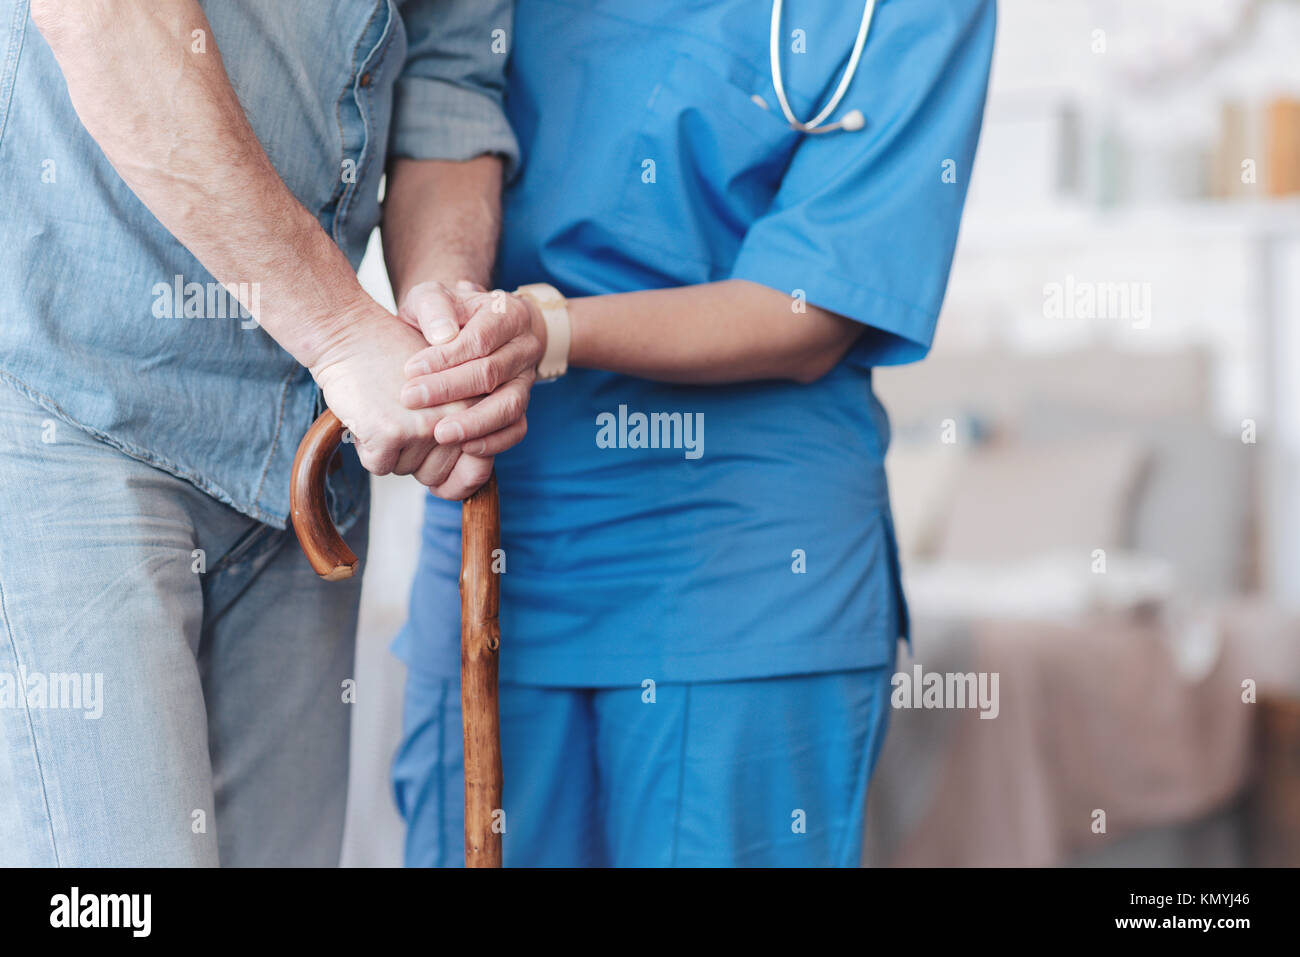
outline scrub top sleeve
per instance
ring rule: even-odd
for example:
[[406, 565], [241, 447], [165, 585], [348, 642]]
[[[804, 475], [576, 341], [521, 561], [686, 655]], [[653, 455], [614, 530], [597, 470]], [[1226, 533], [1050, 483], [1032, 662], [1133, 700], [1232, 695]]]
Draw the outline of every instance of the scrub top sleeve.
[[504, 43], [512, 36], [513, 3], [508, 0], [404, 0], [398, 5], [408, 38], [407, 56], [395, 86], [389, 149], [391, 157], [464, 161], [486, 154], [500, 154], [505, 161], [507, 179], [514, 173], [519, 161], [519, 148], [502, 106], [507, 52], [494, 52], [494, 31], [503, 30]]
[[[930, 346], [947, 282], [984, 107], [995, 28], [994, 0], [885, 0], [879, 3], [858, 71], [833, 119], [856, 107], [866, 116], [865, 129], [804, 136], [795, 152], [770, 208], [747, 232], [730, 275], [796, 295], [799, 289], [810, 303], [871, 327], [849, 355], [864, 365], [902, 364], [923, 358]], [[841, 63], [829, 85], [838, 83]]]

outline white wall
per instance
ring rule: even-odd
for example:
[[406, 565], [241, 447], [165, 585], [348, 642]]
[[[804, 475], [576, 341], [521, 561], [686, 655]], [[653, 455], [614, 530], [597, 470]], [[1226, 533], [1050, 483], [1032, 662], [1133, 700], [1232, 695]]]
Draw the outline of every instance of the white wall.
[[[406, 617], [407, 599], [418, 553], [424, 492], [410, 477], [389, 476], [372, 479], [372, 506], [369, 549], [363, 569], [363, 591], [357, 641], [357, 702], [354, 706], [347, 822], [342, 863], [346, 866], [400, 866], [404, 827], [396, 811], [389, 782], [389, 767], [400, 729], [400, 713], [404, 667], [387, 649]], [[363, 287], [389, 308], [395, 309], [384, 270], [377, 232], [372, 239], [360, 271]], [[458, 609], [448, 609], [448, 615], [458, 615]]]

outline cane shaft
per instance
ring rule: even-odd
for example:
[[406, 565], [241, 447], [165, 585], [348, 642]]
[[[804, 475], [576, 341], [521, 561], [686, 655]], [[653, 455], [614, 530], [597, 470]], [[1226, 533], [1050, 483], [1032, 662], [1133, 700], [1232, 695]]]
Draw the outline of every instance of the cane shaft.
[[[493, 567], [500, 538], [500, 519], [495, 475], [464, 503], [462, 517], [462, 566], [460, 582], [462, 651], [462, 703], [465, 764], [465, 852], [467, 867], [500, 867], [502, 862], [502, 773], [498, 706], [499, 578]], [[359, 562], [333, 526], [326, 503], [325, 478], [328, 466], [345, 432], [341, 422], [328, 410], [312, 425], [299, 447], [292, 470], [291, 507], [293, 525], [301, 545], [315, 571], [326, 581], [351, 577]]]
[[500, 538], [499, 504], [495, 475], [464, 503], [462, 517], [461, 624], [461, 693], [464, 742], [465, 789], [465, 854], [467, 867], [500, 867], [502, 862], [502, 778], [498, 700], [499, 606], [499, 576], [493, 567]]

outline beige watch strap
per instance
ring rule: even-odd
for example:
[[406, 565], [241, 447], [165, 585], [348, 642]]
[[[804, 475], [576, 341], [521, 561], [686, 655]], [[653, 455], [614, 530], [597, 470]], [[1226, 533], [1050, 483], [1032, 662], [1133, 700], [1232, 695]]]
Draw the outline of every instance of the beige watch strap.
[[547, 329], [547, 342], [544, 354], [537, 367], [537, 381], [548, 381], [560, 378], [567, 370], [571, 339], [571, 322], [565, 297], [552, 285], [545, 283], [535, 283], [521, 286], [514, 293], [533, 302], [540, 310]]

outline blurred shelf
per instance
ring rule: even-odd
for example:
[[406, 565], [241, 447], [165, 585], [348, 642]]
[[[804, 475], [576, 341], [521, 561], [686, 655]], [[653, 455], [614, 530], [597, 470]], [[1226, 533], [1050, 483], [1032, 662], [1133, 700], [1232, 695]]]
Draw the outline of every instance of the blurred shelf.
[[1002, 214], [990, 207], [970, 208], [961, 225], [960, 249], [967, 253], [993, 252], [1026, 248], [1088, 246], [1109, 242], [1144, 243], [1165, 241], [1194, 242], [1237, 238], [1246, 241], [1300, 237], [1300, 196], [1281, 199], [1255, 200], [1207, 200], [1185, 203], [1105, 209], [1080, 205], [1063, 205], [1030, 210], [1010, 210]]

